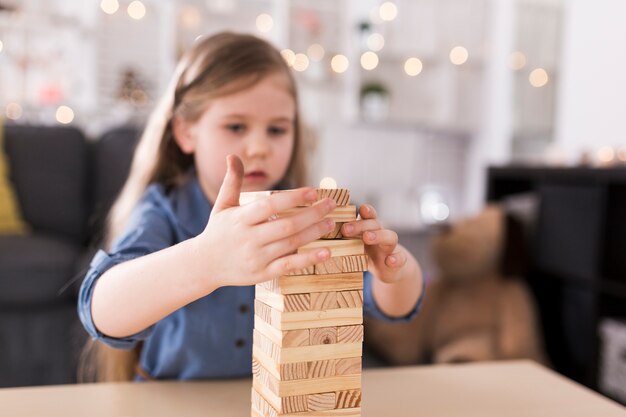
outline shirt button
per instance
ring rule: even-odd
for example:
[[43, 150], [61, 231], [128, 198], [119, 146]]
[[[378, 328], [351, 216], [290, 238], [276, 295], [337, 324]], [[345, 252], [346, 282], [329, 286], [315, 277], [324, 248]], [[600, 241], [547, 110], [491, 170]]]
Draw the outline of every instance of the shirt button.
[[242, 348], [245, 344], [245, 340], [243, 339], [237, 339], [235, 343], [235, 346], [239, 348]]
[[239, 308], [239, 310], [241, 314], [246, 314], [249, 310], [249, 309], [248, 305], [244, 304], [242, 304]]

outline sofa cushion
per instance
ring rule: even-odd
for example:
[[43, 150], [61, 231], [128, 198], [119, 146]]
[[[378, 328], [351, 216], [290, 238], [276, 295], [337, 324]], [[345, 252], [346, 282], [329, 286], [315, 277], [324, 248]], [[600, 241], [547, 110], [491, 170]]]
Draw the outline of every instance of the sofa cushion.
[[140, 131], [132, 127], [119, 127], [111, 130], [103, 134], [98, 140], [93, 143], [93, 159], [92, 172], [93, 184], [91, 198], [91, 215], [88, 221], [89, 233], [92, 238], [92, 242], [99, 242], [102, 237], [102, 228], [109, 210], [124, 184], [128, 175], [134, 152], [139, 137]]
[[22, 235], [20, 236], [0, 236], [0, 306], [28, 305], [46, 303], [55, 303], [74, 298], [71, 288], [59, 293], [74, 277], [76, 263], [82, 251], [81, 247], [69, 241], [44, 235]]
[[4, 130], [2, 117], [0, 115], [0, 233], [5, 234], [21, 234], [25, 232], [27, 227], [23, 220], [13, 186], [10, 180], [10, 168], [5, 154], [4, 139]]
[[11, 168], [12, 178], [24, 218], [35, 232], [46, 232], [59, 234], [78, 242], [84, 241], [87, 206], [87, 144], [83, 135], [78, 129], [70, 127], [44, 127], [7, 125], [5, 129], [5, 147]]

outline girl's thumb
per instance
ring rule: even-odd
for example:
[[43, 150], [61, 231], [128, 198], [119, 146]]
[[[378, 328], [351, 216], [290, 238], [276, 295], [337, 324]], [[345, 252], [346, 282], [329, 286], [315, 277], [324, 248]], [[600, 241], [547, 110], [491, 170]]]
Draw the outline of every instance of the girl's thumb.
[[232, 154], [227, 156], [227, 171], [214, 205], [213, 211], [220, 211], [232, 207], [239, 206], [240, 193], [243, 180], [243, 165], [240, 159], [235, 155]]

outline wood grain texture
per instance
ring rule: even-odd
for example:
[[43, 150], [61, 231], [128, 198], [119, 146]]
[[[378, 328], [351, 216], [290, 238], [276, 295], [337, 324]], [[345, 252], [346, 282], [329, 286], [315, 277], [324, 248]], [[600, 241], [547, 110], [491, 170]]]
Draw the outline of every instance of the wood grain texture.
[[358, 408], [346, 409], [348, 408], [338, 409], [290, 413], [278, 413], [269, 403], [266, 399], [253, 388], [252, 389], [252, 396], [251, 394], [252, 408], [251, 412], [252, 417], [332, 417], [361, 417], [361, 411], [360, 407]]
[[282, 276], [272, 281], [267, 281], [272, 285], [262, 285], [266, 289], [281, 294], [292, 294], [331, 291], [350, 290], [363, 290], [363, 272], [352, 272], [350, 273], [342, 273], [323, 275], [314, 275], [316, 274], [297, 276]]
[[363, 292], [360, 290], [353, 290], [351, 291], [343, 291], [337, 292], [337, 301], [339, 308], [363, 307]]
[[318, 310], [328, 310], [335, 309], [339, 307], [337, 299], [337, 292], [333, 291], [327, 292], [316, 292], [310, 294], [310, 304], [311, 310], [317, 311]]
[[362, 357], [356, 357], [354, 358], [344, 358], [336, 360], [335, 369], [335, 374], [338, 375], [362, 374]]
[[355, 343], [363, 341], [363, 325], [354, 325], [352, 326], [341, 326], [337, 327], [337, 343]]
[[353, 272], [362, 272], [367, 270], [368, 263], [367, 262], [367, 255], [354, 255], [350, 256], [344, 256], [332, 258], [322, 263], [315, 264], [314, 266], [315, 274], [325, 275], [326, 274], [333, 274]]
[[364, 242], [360, 239], [338, 239], [336, 240], [317, 240], [309, 243], [298, 248], [296, 253], [305, 253], [325, 247], [329, 249], [331, 253], [331, 257], [358, 255], [364, 255]]
[[[342, 223], [354, 221], [357, 219], [356, 206], [352, 205], [338, 207], [323, 217], [325, 218], [334, 220], [335, 223]], [[297, 207], [282, 211], [276, 215], [276, 218], [287, 218], [291, 217], [300, 213], [307, 208], [304, 207]]]
[[332, 359], [330, 360], [326, 360], [314, 361], [308, 362], [307, 378], [318, 378], [331, 377], [336, 375], [336, 360]]
[[334, 200], [338, 206], [344, 206], [350, 204], [350, 191], [347, 189], [340, 189], [342, 188], [334, 189], [325, 189], [317, 188], [317, 199], [321, 200], [325, 198], [330, 198]]
[[277, 379], [281, 379], [279, 364], [305, 362], [358, 357], [362, 357], [362, 343], [338, 343], [337, 344], [295, 347], [297, 348], [280, 348], [278, 359], [274, 359], [271, 354], [271, 350], [262, 347], [256, 344], [253, 345], [253, 354], [263, 367], [269, 370]]
[[309, 345], [321, 345], [332, 344], [337, 343], [338, 338], [337, 329], [336, 327], [323, 327], [321, 328], [313, 328], [309, 330], [310, 336]]
[[323, 393], [311, 394], [307, 395], [307, 401], [308, 411], [313, 411], [330, 410], [335, 409], [336, 403], [336, 392], [329, 392]]
[[282, 310], [286, 312], [303, 311], [309, 311], [311, 308], [311, 297], [310, 293], [305, 293], [301, 294], [293, 294], [283, 295], [284, 299], [284, 310]]
[[361, 389], [357, 389], [353, 390], [344, 390], [336, 392], [336, 407], [334, 407], [338, 409], [347, 408], [351, 408], [360, 407], [362, 394], [361, 393]]

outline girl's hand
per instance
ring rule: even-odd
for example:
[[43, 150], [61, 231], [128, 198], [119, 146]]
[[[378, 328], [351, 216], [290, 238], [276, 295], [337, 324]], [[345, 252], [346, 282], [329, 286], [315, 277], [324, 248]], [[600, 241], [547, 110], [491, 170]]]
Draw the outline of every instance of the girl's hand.
[[348, 222], [342, 226], [342, 234], [346, 237], [361, 237], [365, 244], [365, 251], [369, 258], [368, 263], [368, 269], [380, 280], [387, 283], [393, 283], [399, 280], [404, 276], [400, 273], [407, 262], [407, 256], [404, 250], [398, 246], [398, 234], [391, 230], [384, 229], [377, 218], [376, 210], [370, 205], [361, 205], [359, 209], [359, 219], [355, 222]]
[[197, 238], [198, 261], [217, 286], [252, 285], [283, 275], [293, 270], [301, 269], [326, 260], [331, 256], [328, 248], [324, 248], [304, 254], [295, 253], [298, 247], [318, 239], [326, 233], [334, 229], [334, 220], [323, 218], [337, 206], [332, 199], [325, 199], [299, 211], [296, 215], [269, 221], [273, 215], [298, 206], [314, 202], [318, 198], [313, 188], [303, 188], [284, 193], [278, 193], [242, 206], [238, 205], [243, 178], [243, 166], [241, 160], [234, 155], [228, 155], [227, 160], [227, 172], [217, 197], [206, 228]]

